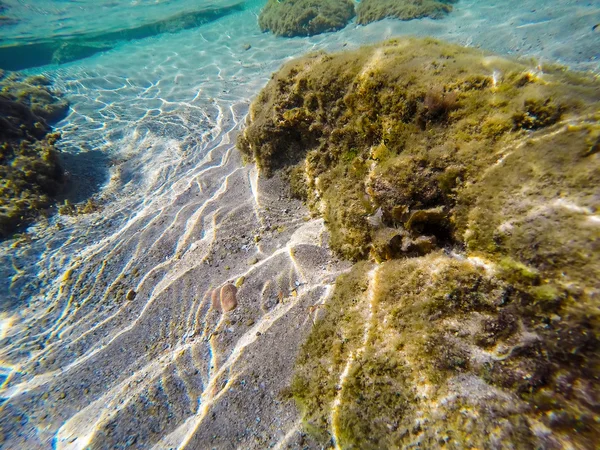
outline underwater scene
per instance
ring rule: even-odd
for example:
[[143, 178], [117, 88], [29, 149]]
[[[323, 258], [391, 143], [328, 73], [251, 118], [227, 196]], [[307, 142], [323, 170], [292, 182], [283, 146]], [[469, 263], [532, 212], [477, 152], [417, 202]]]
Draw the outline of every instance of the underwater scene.
[[587, 0], [0, 0], [0, 448], [9, 449], [598, 449], [600, 440], [600, 1]]

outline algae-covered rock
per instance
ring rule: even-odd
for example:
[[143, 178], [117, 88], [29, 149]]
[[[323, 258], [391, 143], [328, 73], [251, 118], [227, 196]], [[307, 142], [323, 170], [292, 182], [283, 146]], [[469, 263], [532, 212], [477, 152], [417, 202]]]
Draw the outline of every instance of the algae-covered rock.
[[597, 371], [600, 366], [598, 295], [546, 284], [539, 286], [509, 283], [474, 261], [433, 253], [425, 257], [389, 261], [379, 265], [359, 264], [338, 279], [333, 299], [329, 301], [298, 357], [292, 392], [302, 410], [307, 430], [324, 441], [334, 438], [340, 448], [473, 448], [547, 448], [592, 448], [600, 435], [597, 425], [598, 411]]
[[291, 37], [296, 36], [308, 36], [330, 31], [334, 31], [343, 28], [355, 15], [353, 2], [349, 0], [269, 0], [261, 12], [259, 18], [259, 25], [262, 31], [270, 31], [279, 36]]
[[16, 74], [11, 74], [0, 81], [0, 237], [5, 237], [21, 226], [28, 223], [52, 204], [52, 197], [58, 193], [63, 181], [63, 172], [58, 159], [58, 153], [54, 146], [60, 135], [51, 131], [50, 125], [63, 117], [68, 109], [68, 104], [56, 94], [50, 91], [47, 79], [39, 76], [24, 79]]
[[459, 0], [361, 0], [356, 9], [357, 15], [357, 23], [361, 24], [365, 24], [383, 19], [389, 17], [396, 18], [402, 20], [408, 20], [428, 17], [436, 19], [441, 18], [452, 11], [452, 4]]
[[246, 129], [237, 144], [268, 175], [278, 170], [287, 170], [293, 191], [327, 221], [332, 248], [348, 258], [375, 260], [356, 263], [351, 272], [338, 278], [333, 296], [319, 313], [316, 324], [299, 355], [292, 390], [303, 413], [305, 428], [325, 442], [335, 439], [338, 448], [503, 448], [593, 448], [600, 438], [598, 384], [600, 365], [600, 151], [600, 81], [589, 74], [571, 72], [561, 67], [508, 59], [428, 39], [401, 39], [341, 54], [314, 54], [288, 63], [277, 73], [252, 105]]
[[[331, 231], [332, 247], [346, 257], [359, 258], [368, 256], [371, 249], [374, 229], [367, 219], [380, 207], [384, 226], [404, 229], [413, 236], [435, 236], [439, 243], [464, 242], [464, 218], [472, 201], [471, 187], [505, 155], [529, 141], [536, 142], [543, 134], [548, 147], [561, 138], [555, 131], [569, 123], [592, 122], [598, 111], [600, 88], [597, 80], [584, 74], [570, 73], [561, 68], [508, 60], [473, 49], [443, 43], [429, 39], [402, 39], [335, 55], [315, 54], [288, 63], [275, 75], [252, 105], [247, 127], [238, 143], [242, 152], [255, 159], [260, 169], [268, 176], [273, 170], [289, 167], [293, 190], [316, 211], [324, 215]], [[596, 125], [589, 123], [581, 132], [579, 158], [592, 147], [597, 137]], [[546, 169], [562, 172], [557, 160], [557, 165]]]

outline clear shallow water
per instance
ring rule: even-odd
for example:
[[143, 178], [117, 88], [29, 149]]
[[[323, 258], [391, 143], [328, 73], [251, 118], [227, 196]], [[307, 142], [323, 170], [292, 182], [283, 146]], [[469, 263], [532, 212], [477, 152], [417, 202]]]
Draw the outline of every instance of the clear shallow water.
[[3, 2], [8, 9], [7, 16], [17, 21], [13, 26], [3, 28], [0, 42], [4, 45], [11, 43], [28, 43], [57, 38], [109, 33], [140, 26], [173, 17], [199, 11], [225, 7], [241, 3], [239, 0], [143, 0], [132, 1], [128, 0], [95, 1], [91, 0], [42, 0], [34, 1], [4, 0]]
[[[461, 0], [447, 19], [406, 22], [387, 20], [362, 27], [351, 24], [341, 32], [286, 40], [259, 32], [255, 19], [263, 2], [248, 2], [247, 8], [197, 28], [121, 43], [113, 49], [72, 63], [29, 69], [49, 76], [72, 103], [70, 115], [56, 126], [64, 135], [59, 147], [70, 160], [79, 190], [96, 193], [105, 205], [102, 212], [75, 218], [57, 216], [28, 230], [32, 243], [14, 246], [14, 240], [0, 243], [0, 320], [3, 430], [6, 448], [100, 448], [115, 445], [204, 448], [207, 442], [227, 449], [232, 435], [243, 449], [290, 443], [297, 425], [297, 413], [276, 399], [293, 362], [294, 348], [283, 354], [271, 351], [286, 332], [304, 336], [310, 323], [305, 307], [325, 298], [340, 268], [322, 244], [323, 226], [319, 221], [303, 222], [304, 211], [299, 204], [283, 205], [277, 195], [258, 186], [254, 169], [243, 165], [234, 145], [251, 101], [284, 61], [312, 50], [341, 50], [403, 34], [430, 35], [504, 54], [531, 57], [536, 61], [559, 61], [577, 69], [598, 71], [599, 36], [591, 27], [600, 21], [599, 7], [593, 2], [475, 1]], [[36, 2], [34, 10], [24, 2], [13, 3], [24, 21], [15, 28], [0, 28], [4, 39], [33, 39], [98, 30], [112, 30], [156, 19], [199, 2], [115, 2], [100, 16], [96, 2], [47, 2]], [[245, 275], [241, 298], [248, 292], [247, 304], [240, 307], [243, 320], [230, 324], [209, 313], [209, 289]], [[260, 229], [277, 225], [284, 231], [271, 233], [256, 246], [252, 237]], [[288, 295], [296, 287], [298, 295], [281, 304], [274, 301], [280, 291]], [[217, 330], [225, 338], [216, 345], [206, 338]], [[129, 288], [137, 291], [135, 302], [122, 300]], [[263, 263], [250, 266], [247, 261], [256, 255]], [[261, 370], [252, 362], [257, 356], [265, 361]], [[259, 416], [246, 412], [269, 405]], [[215, 419], [222, 433], [215, 440]]]

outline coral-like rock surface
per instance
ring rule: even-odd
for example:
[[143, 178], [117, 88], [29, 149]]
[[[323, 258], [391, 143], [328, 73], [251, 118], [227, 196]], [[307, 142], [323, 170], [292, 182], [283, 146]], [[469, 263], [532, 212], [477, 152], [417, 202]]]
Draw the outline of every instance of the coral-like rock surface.
[[291, 37], [296, 36], [308, 36], [330, 31], [334, 31], [345, 27], [355, 14], [353, 1], [348, 0], [269, 0], [259, 16], [259, 26], [264, 31], [270, 31], [279, 36]]
[[383, 19], [388, 17], [397, 18], [403, 20], [408, 20], [426, 17], [437, 19], [442, 17], [452, 11], [452, 4], [457, 2], [457, 0], [362, 0], [357, 6], [356, 10], [357, 14], [357, 23], [361, 24], [365, 24]]
[[513, 60], [429, 39], [400, 39], [336, 55], [314, 54], [285, 64], [254, 102], [238, 148], [267, 175], [284, 169], [294, 192], [327, 221], [332, 248], [343, 256], [359, 260], [350, 273], [339, 278], [332, 298], [318, 310], [316, 325], [298, 357], [296, 376], [290, 391], [302, 408], [306, 429], [324, 441], [334, 441], [342, 448], [404, 448], [414, 445], [455, 448], [492, 448], [508, 441], [516, 448], [591, 448], [598, 439], [598, 385], [600, 317], [600, 197], [597, 187], [600, 182], [600, 84], [595, 77], [556, 66]]
[[23, 225], [28, 223], [51, 205], [53, 196], [57, 194], [63, 181], [63, 171], [59, 163], [57, 150], [53, 147], [60, 135], [51, 131], [50, 125], [63, 117], [68, 109], [68, 103], [49, 90], [47, 80], [42, 77], [31, 77], [24, 79], [14, 73], [0, 80], [0, 237], [5, 237]]

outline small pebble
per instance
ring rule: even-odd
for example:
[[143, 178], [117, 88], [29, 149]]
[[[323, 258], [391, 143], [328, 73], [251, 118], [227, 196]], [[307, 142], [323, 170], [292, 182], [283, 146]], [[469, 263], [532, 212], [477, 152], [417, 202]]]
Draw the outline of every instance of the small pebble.
[[133, 289], [131, 289], [127, 292], [126, 297], [126, 299], [130, 301], [134, 300], [137, 294]]
[[219, 289], [215, 289], [211, 291], [211, 300], [212, 308], [217, 311], [222, 312], [221, 303], [219, 297]]
[[220, 301], [223, 312], [228, 312], [234, 310], [237, 306], [237, 300], [236, 296], [237, 292], [237, 288], [232, 284], [228, 283], [221, 288], [220, 295]]

